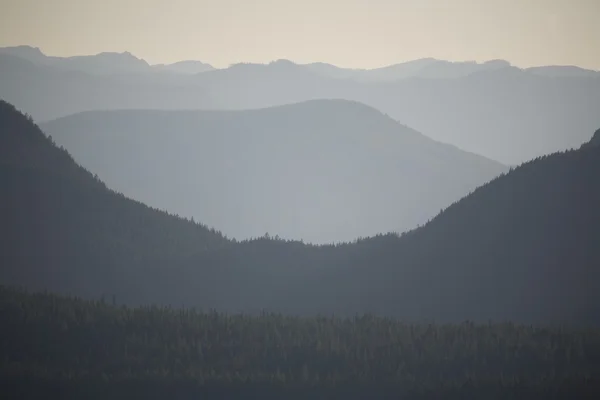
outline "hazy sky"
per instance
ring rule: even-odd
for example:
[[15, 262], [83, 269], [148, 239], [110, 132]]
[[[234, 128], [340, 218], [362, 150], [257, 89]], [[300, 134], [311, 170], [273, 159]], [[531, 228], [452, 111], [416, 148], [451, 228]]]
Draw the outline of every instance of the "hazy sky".
[[47, 54], [60, 56], [93, 54], [104, 51], [129, 51], [151, 63], [172, 62], [185, 59], [198, 59], [220, 67], [240, 61], [264, 62], [284, 57], [299, 62], [323, 61], [342, 66], [371, 68], [424, 57], [433, 57], [454, 60], [482, 60], [504, 58], [520, 66], [551, 64], [571, 64], [600, 70], [600, 0], [156, 0], [0, 0], [0, 46], [27, 44], [39, 47]]

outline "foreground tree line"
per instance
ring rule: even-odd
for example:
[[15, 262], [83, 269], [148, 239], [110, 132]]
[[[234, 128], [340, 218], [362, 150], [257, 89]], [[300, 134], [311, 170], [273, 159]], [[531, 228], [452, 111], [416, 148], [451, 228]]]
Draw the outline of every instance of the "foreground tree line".
[[486, 324], [407, 324], [393, 319], [364, 315], [344, 319], [331, 316], [296, 317], [267, 313], [258, 316], [228, 315], [215, 312], [153, 306], [134, 308], [113, 305], [111, 300], [90, 301], [44, 293], [30, 294], [20, 290], [2, 287], [0, 291], [0, 316], [1, 382], [4, 390], [15, 398], [30, 398], [42, 395], [46, 398], [130, 398], [174, 396], [178, 398], [253, 398], [345, 398], [439, 398], [576, 398], [600, 393], [600, 331], [593, 329], [572, 329], [565, 327], [534, 327], [510, 323]]

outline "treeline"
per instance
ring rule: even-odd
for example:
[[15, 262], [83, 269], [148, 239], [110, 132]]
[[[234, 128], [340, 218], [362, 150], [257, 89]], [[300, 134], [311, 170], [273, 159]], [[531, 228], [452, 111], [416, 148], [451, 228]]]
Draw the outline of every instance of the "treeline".
[[364, 315], [344, 319], [325, 316], [305, 318], [266, 313], [259, 316], [230, 315], [209, 311], [153, 306], [134, 308], [113, 305], [111, 299], [90, 301], [44, 293], [32, 294], [9, 288], [0, 288], [0, 325], [1, 383], [6, 389], [22, 398], [45, 392], [61, 398], [139, 396], [174, 395], [184, 397], [203, 396], [247, 398], [254, 394], [263, 398], [365, 398], [399, 398], [402, 394], [415, 398], [551, 398], [568, 394], [575, 398], [596, 393], [600, 386], [600, 331], [554, 327], [534, 327], [509, 323], [489, 324], [464, 323], [443, 325], [413, 325], [390, 319]]

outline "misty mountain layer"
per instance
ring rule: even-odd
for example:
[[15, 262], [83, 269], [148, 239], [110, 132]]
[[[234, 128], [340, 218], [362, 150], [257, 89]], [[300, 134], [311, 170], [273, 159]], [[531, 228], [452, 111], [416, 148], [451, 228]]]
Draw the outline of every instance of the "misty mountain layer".
[[27, 46], [16, 46], [0, 48], [0, 54], [14, 56], [42, 65], [49, 66], [72, 72], [78, 71], [94, 75], [113, 75], [137, 73], [167, 72], [187, 74], [192, 74], [209, 71], [215, 69], [208, 64], [197, 61], [182, 61], [171, 64], [164, 64], [152, 65], [128, 52], [119, 53], [113, 52], [107, 52], [91, 55], [64, 57], [47, 56], [38, 48]]
[[[49, 120], [83, 111], [115, 109], [244, 109], [268, 107], [322, 98], [337, 98], [353, 100], [372, 106], [434, 139], [512, 165], [552, 152], [579, 147], [600, 124], [600, 73], [571, 67], [551, 66], [522, 70], [502, 61], [483, 63], [452, 63], [445, 61], [426, 59], [368, 71], [345, 70], [325, 64], [298, 65], [283, 59], [267, 65], [255, 64], [236, 64], [226, 69], [206, 71], [198, 74], [182, 73], [198, 67], [195, 63], [174, 64], [170, 73], [159, 72], [165, 67], [151, 66], [129, 54], [111, 53], [68, 61], [91, 63], [93, 68], [68, 69], [56, 62], [31, 48], [27, 51], [4, 51], [0, 56], [0, 92], [4, 98], [40, 120]], [[368, 74], [369, 79], [356, 78]]]
[[500, 164], [429, 139], [369, 107], [348, 101], [316, 100], [304, 103], [252, 111], [133, 111], [89, 112], [60, 119], [43, 125], [43, 129], [70, 152], [81, 165], [93, 171], [112, 188], [147, 204], [218, 227], [229, 236], [244, 239], [268, 234], [318, 243], [347, 241], [383, 232], [408, 230], [426, 222], [445, 207], [506, 170]]

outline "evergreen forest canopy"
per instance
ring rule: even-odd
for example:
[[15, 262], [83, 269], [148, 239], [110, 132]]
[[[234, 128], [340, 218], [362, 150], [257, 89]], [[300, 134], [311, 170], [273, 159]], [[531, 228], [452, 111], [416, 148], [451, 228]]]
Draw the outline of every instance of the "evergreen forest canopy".
[[591, 324], [600, 323], [599, 230], [600, 212], [599, 147], [591, 146], [534, 159], [487, 184], [452, 205], [422, 227], [402, 235], [387, 234], [336, 245], [315, 246], [267, 237], [235, 243], [208, 227], [148, 207], [112, 191], [90, 173], [76, 164], [66, 151], [57, 147], [30, 119], [5, 102], [0, 103], [0, 172], [5, 193], [0, 210], [1, 282], [5, 284], [95, 298], [113, 295], [119, 303], [197, 306], [231, 312], [259, 313], [263, 310], [298, 315], [353, 315], [366, 312], [413, 321], [459, 322], [468, 319], [478, 321]]
[[321, 316], [303, 318], [269, 313], [257, 316], [237, 315], [156, 306], [136, 308], [118, 307], [106, 301], [89, 301], [43, 293], [33, 294], [0, 286], [0, 352], [0, 387], [15, 398], [97, 399], [164, 398], [190, 399], [194, 398], [327, 399], [401, 398], [418, 399], [544, 399], [591, 398], [600, 391], [600, 332], [596, 329], [585, 330], [560, 327], [543, 328], [509, 323], [485, 324], [464, 323], [437, 325], [428, 324], [414, 325], [371, 315], [361, 315], [344, 319]]

